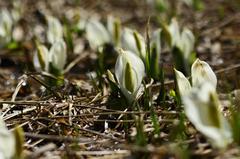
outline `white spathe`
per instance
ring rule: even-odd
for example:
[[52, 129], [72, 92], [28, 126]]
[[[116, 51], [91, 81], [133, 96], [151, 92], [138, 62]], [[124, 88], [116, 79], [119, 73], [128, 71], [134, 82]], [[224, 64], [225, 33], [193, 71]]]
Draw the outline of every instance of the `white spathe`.
[[67, 57], [67, 51], [65, 42], [62, 40], [58, 40], [60, 41], [55, 42], [52, 46], [49, 52], [50, 60], [55, 68], [56, 68], [61, 71], [63, 70], [66, 63]]
[[174, 70], [177, 82], [177, 86], [181, 97], [185, 96], [186, 95], [191, 91], [191, 85], [187, 78], [184, 76], [182, 72], [178, 71], [175, 69]]
[[217, 78], [215, 74], [207, 62], [203, 61], [199, 59], [196, 59], [194, 63], [193, 63], [191, 68], [192, 84], [193, 86], [197, 86], [205, 82], [212, 84], [212, 85], [216, 90], [217, 84]]
[[180, 30], [180, 29], [177, 21], [174, 17], [171, 21], [170, 25], [168, 27], [169, 32], [171, 36], [171, 47], [173, 47], [177, 45], [181, 39]]
[[134, 36], [134, 31], [132, 29], [128, 28], [124, 28], [123, 31], [123, 32], [121, 36], [121, 46], [124, 50], [128, 50], [136, 54], [143, 59], [145, 59], [146, 55], [146, 50], [145, 41], [141, 34], [139, 34], [139, 33], [135, 31], [136, 35], [139, 40], [140, 48], [141, 46], [140, 50], [138, 49], [136, 40]]
[[232, 136], [231, 129], [227, 121], [221, 113], [220, 110], [220, 105], [215, 89], [210, 83], [206, 82], [207, 83], [203, 83], [199, 86], [192, 89], [191, 92], [184, 96], [182, 98], [184, 106], [185, 112], [187, 116], [192, 123], [196, 128], [198, 130], [207, 137], [209, 138], [213, 145], [214, 145], [219, 148], [225, 148], [228, 144], [232, 142]]
[[63, 28], [59, 20], [56, 18], [52, 16], [47, 16], [47, 25], [48, 23], [47, 38], [48, 42], [52, 44], [57, 41], [61, 40], [63, 37]]
[[16, 148], [15, 144], [16, 146], [14, 135], [9, 131], [5, 125], [5, 124], [2, 118], [0, 118], [0, 158], [3, 159], [10, 159], [14, 156], [15, 152], [15, 146]]
[[49, 66], [49, 54], [48, 50], [45, 46], [40, 44], [40, 45], [36, 47], [38, 47], [37, 51], [35, 51], [33, 58], [33, 62], [34, 66], [37, 71], [44, 71], [48, 72]]
[[121, 28], [120, 24], [120, 20], [116, 18], [115, 18], [112, 16], [108, 16], [107, 21], [107, 29], [110, 35], [111, 39], [111, 41], [115, 46], [119, 46], [120, 40]]
[[177, 44], [177, 45], [180, 49], [182, 52], [185, 59], [188, 59], [190, 56], [194, 49], [195, 38], [193, 34], [189, 29], [185, 28], [184, 28], [181, 34], [180, 40]]
[[0, 12], [0, 46], [5, 44], [9, 42], [11, 40], [11, 36], [13, 24], [13, 22], [10, 12], [6, 9], [2, 9]]
[[137, 95], [142, 82], [143, 78], [145, 75], [145, 69], [143, 61], [135, 54], [130, 51], [126, 51], [120, 50], [120, 52], [115, 65], [115, 75], [120, 88], [122, 92], [126, 97], [128, 99], [130, 103], [134, 101]]
[[86, 27], [86, 35], [87, 39], [89, 42], [91, 48], [96, 50], [96, 49], [105, 44], [111, 42], [110, 34], [109, 33], [105, 27], [104, 27], [102, 23], [101, 24], [98, 20], [92, 19], [91, 19], [87, 22]]
[[190, 59], [189, 58], [194, 49], [195, 38], [192, 32], [187, 28], [183, 28], [183, 31], [181, 32], [179, 25], [176, 19], [174, 18], [173, 18], [169, 26], [168, 25], [168, 30], [171, 36], [171, 47], [175, 47], [179, 48], [182, 53], [184, 58], [186, 59]]

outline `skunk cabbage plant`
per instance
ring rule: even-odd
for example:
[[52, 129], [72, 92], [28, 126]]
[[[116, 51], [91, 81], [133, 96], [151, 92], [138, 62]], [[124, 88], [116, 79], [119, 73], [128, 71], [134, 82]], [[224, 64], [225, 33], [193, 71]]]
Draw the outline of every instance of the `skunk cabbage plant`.
[[146, 54], [146, 50], [145, 41], [141, 34], [140, 34], [136, 31], [134, 31], [129, 28], [124, 28], [123, 32], [121, 36], [121, 47], [126, 50], [128, 50], [132, 52], [137, 54], [141, 59], [145, 60]]
[[178, 40], [176, 46], [180, 49], [183, 54], [184, 58], [185, 59], [189, 59], [190, 56], [191, 58], [191, 53], [193, 52], [194, 48], [195, 38], [193, 34], [189, 29], [185, 28], [184, 28], [181, 34], [181, 36], [179, 42]]
[[107, 29], [111, 37], [111, 42], [115, 43], [114, 44], [114, 46], [118, 46], [120, 45], [120, 41], [121, 27], [120, 20], [111, 16], [108, 16], [107, 21]]
[[49, 52], [50, 59], [50, 63], [51, 62], [53, 67], [60, 71], [63, 71], [65, 65], [67, 60], [67, 51], [65, 42], [62, 40], [55, 42], [52, 46]]
[[179, 92], [182, 100], [186, 115], [196, 128], [199, 131], [207, 137], [208, 137], [213, 145], [220, 148], [225, 148], [228, 144], [232, 142], [232, 135], [230, 127], [227, 121], [221, 113], [220, 108], [220, 103], [216, 92], [217, 80], [216, 76], [209, 65], [205, 62], [198, 59], [196, 59], [192, 66], [191, 70], [192, 86], [188, 80], [183, 74], [182, 72], [175, 70], [176, 79]]
[[64, 41], [63, 40], [59, 40], [59, 41], [54, 42], [50, 49], [50, 52], [44, 45], [38, 44], [37, 45], [37, 50], [34, 55], [34, 60], [33, 60], [35, 68], [39, 71], [43, 71], [56, 75], [53, 70], [57, 71], [58, 72], [63, 73], [63, 70], [66, 63], [67, 58], [67, 54], [66, 45]]
[[105, 44], [110, 42], [110, 37], [109, 33], [102, 23], [99, 22], [99, 21], [91, 19], [91, 20], [88, 21], [86, 27], [86, 36], [89, 42], [91, 48], [95, 49], [95, 50], [99, 47], [104, 45]]
[[161, 73], [162, 71], [159, 63], [160, 59], [161, 49], [161, 34], [162, 30], [160, 29], [158, 29], [153, 32], [151, 37], [148, 45], [150, 44], [150, 47], [146, 47], [148, 48], [146, 55], [145, 63], [146, 67], [146, 71], [149, 78], [150, 77], [156, 80], [159, 80], [161, 75], [163, 79], [163, 74]]
[[171, 22], [168, 26], [164, 24], [162, 24], [162, 28], [165, 36], [164, 37], [172, 51], [173, 57], [174, 57], [175, 67], [183, 72], [188, 75], [190, 74], [190, 66], [195, 59], [194, 47], [195, 39], [194, 35], [193, 34], [189, 29], [185, 28], [181, 31], [178, 23], [174, 17]]
[[126, 51], [120, 50], [120, 52], [115, 65], [115, 74], [117, 81], [118, 84], [122, 92], [125, 96], [129, 103], [132, 104], [137, 97], [140, 89], [143, 78], [145, 75], [145, 69], [144, 64], [140, 58], [135, 54], [130, 51]]
[[[191, 68], [192, 87], [197, 87], [203, 83], [208, 83], [212, 85], [212, 87], [216, 89], [217, 85], [217, 78], [215, 74], [209, 65], [209, 64], [204, 61], [199, 60], [201, 59], [196, 59]], [[190, 90], [191, 89], [191, 85], [187, 78], [184, 76], [182, 72], [178, 71], [175, 68], [175, 72], [177, 83], [178, 89], [181, 96], [183, 96], [187, 94]]]
[[33, 58], [34, 58], [33, 60], [35, 69], [38, 71], [44, 71], [48, 72], [49, 68], [49, 54], [48, 50], [44, 45], [38, 44], [37, 45], [37, 51], [35, 53]]
[[104, 45], [110, 43], [116, 46], [118, 46], [120, 41], [120, 21], [110, 16], [109, 15], [107, 22], [107, 26], [105, 27], [100, 21], [93, 19], [91, 19], [87, 22], [86, 27], [86, 37], [89, 42], [91, 48], [95, 50]]
[[222, 114], [220, 110], [220, 103], [215, 89], [213, 85], [208, 82], [204, 82], [206, 83], [202, 83], [197, 87], [192, 88], [190, 92], [182, 98], [185, 111], [186, 115], [191, 122], [196, 128], [199, 131], [207, 137], [213, 145], [219, 148], [225, 148], [228, 144], [232, 142], [232, 132], [230, 126], [228, 122]]

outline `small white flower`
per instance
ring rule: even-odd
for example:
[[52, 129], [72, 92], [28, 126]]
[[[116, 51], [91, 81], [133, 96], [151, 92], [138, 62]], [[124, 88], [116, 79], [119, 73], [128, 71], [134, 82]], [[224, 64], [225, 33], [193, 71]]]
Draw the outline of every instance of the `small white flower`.
[[135, 100], [142, 82], [143, 78], [145, 75], [145, 69], [144, 64], [140, 58], [136, 55], [133, 53], [129, 51], [126, 51], [120, 50], [120, 52], [115, 65], [115, 72], [116, 78], [122, 92], [126, 97], [129, 101], [129, 103], [131, 103]]
[[209, 138], [213, 145], [214, 145], [220, 148], [225, 148], [228, 144], [232, 142], [232, 133], [229, 125], [227, 121], [221, 113], [220, 110], [220, 103], [216, 94], [215, 89], [211, 84], [206, 82], [207, 83], [203, 83], [197, 87], [193, 88], [187, 95], [183, 96], [183, 101], [186, 115], [196, 128], [198, 130], [202, 133], [207, 137]]
[[57, 41], [61, 40], [63, 37], [63, 30], [62, 26], [60, 22], [57, 18], [51, 16], [47, 16], [48, 29], [47, 32], [47, 38], [48, 42], [52, 44]]
[[192, 80], [192, 84], [193, 86], [197, 86], [201, 84], [202, 83], [207, 82], [211, 84], [212, 84], [212, 85], [216, 90], [217, 82], [217, 78], [215, 74], [211, 68], [208, 63], [205, 62], [198, 59], [196, 59], [194, 63], [192, 65], [191, 70]]
[[54, 67], [61, 71], [63, 71], [64, 67], [66, 63], [67, 58], [67, 54], [66, 45], [64, 41], [62, 40], [55, 42], [52, 46], [49, 52], [50, 61], [51, 61]]
[[110, 35], [109, 33], [103, 25], [103, 24], [96, 20], [92, 19], [88, 21], [86, 25], [86, 35], [87, 39], [89, 42], [91, 48], [96, 50], [98, 47], [102, 46], [107, 43], [111, 42]]

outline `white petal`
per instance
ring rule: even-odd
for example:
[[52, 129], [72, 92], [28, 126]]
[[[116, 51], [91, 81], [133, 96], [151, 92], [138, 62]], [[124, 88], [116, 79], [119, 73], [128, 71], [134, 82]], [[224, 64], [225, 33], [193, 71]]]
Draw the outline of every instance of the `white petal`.
[[193, 87], [200, 85], [201, 83], [208, 82], [215, 88], [216, 88], [217, 84], [217, 78], [215, 74], [211, 68], [208, 63], [205, 62], [198, 59], [196, 59], [192, 66], [191, 71], [192, 79], [192, 83]]
[[103, 25], [103, 24], [96, 20], [92, 19], [87, 23], [86, 28], [86, 36], [92, 49], [96, 49], [101, 46], [105, 44], [105, 43], [109, 43], [111, 41], [110, 36], [108, 32], [104, 26]]

